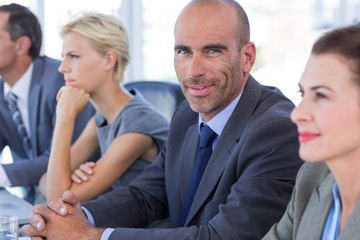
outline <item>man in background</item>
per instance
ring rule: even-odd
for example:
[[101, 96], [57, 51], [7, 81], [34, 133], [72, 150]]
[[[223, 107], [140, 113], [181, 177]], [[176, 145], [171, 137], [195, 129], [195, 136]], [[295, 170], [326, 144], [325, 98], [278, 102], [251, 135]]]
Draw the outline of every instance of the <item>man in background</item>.
[[[55, 122], [56, 95], [60, 87], [64, 85], [64, 79], [62, 74], [58, 72], [60, 61], [44, 56], [40, 56], [42, 37], [41, 27], [35, 15], [26, 7], [16, 4], [0, 5], [0, 152], [8, 145], [12, 155], [13, 163], [0, 165], [0, 187], [11, 186], [25, 186], [25, 199], [32, 203], [41, 201], [41, 195], [36, 186], [41, 176], [46, 172], [52, 135]], [[94, 113], [94, 109], [89, 105], [77, 119], [73, 140], [77, 138], [88, 121]]]

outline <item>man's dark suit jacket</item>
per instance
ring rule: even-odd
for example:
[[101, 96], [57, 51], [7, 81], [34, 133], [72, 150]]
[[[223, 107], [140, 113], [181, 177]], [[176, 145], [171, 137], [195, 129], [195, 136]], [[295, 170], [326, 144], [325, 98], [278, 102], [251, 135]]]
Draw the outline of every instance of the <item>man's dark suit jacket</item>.
[[[179, 106], [172, 119], [168, 141], [154, 162], [126, 188], [117, 189], [83, 205], [92, 213], [97, 227], [117, 227], [111, 235], [109, 239], [152, 239], [156, 240], [165, 239], [260, 239], [283, 214], [291, 195], [297, 172], [302, 163], [298, 156], [298, 146], [296, 126], [288, 118], [294, 106], [278, 89], [261, 85], [250, 77], [242, 96], [220, 136], [201, 181], [184, 228], [178, 225], [190, 175], [193, 167], [199, 139], [198, 128], [198, 114], [192, 111], [187, 102]], [[148, 229], [142, 228], [161, 218], [168, 218], [170, 226], [165, 229], [154, 228]]]
[[[10, 149], [15, 163], [3, 165], [3, 166], [12, 186], [28, 186], [37, 185], [42, 174], [46, 172], [55, 121], [56, 105], [56, 95], [60, 87], [64, 85], [64, 77], [58, 70], [60, 61], [45, 57], [39, 57], [33, 61], [34, 66], [30, 84], [28, 105], [29, 115], [29, 123], [31, 134], [31, 143], [36, 157], [29, 158], [23, 147], [22, 142], [17, 133], [16, 128], [11, 118], [4, 95], [4, 82], [0, 78], [0, 152], [8, 145]], [[78, 137], [88, 121], [96, 111], [89, 104], [81, 114], [77, 118], [73, 137], [74, 141]], [[29, 191], [30, 196], [26, 196], [27, 200], [32, 201], [32, 197]]]

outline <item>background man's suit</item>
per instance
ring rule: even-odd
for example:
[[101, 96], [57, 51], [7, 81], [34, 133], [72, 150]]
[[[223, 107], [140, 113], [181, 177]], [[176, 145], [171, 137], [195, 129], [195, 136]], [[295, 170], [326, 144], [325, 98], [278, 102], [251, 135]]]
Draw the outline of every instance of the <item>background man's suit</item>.
[[157, 239], [260, 239], [282, 215], [290, 198], [296, 174], [302, 162], [298, 156], [298, 145], [296, 128], [288, 117], [294, 105], [276, 89], [262, 86], [250, 77], [242, 96], [233, 113], [220, 136], [201, 181], [185, 224], [186, 228], [177, 228], [186, 192], [196, 153], [199, 138], [198, 129], [198, 114], [192, 111], [187, 102], [179, 106], [172, 119], [168, 141], [166, 145], [152, 164], [130, 184], [130, 188], [122, 188], [101, 196], [97, 199], [83, 205], [93, 214], [97, 227], [146, 227], [154, 221], [163, 218], [169, 218], [170, 229], [155, 229], [118, 228], [111, 234], [110, 239]]
[[[39, 57], [33, 61], [34, 66], [29, 93], [28, 107], [29, 111], [29, 123], [31, 134], [31, 143], [35, 157], [29, 159], [16, 130], [6, 103], [4, 93], [4, 83], [1, 78], [0, 83], [0, 152], [5, 146], [9, 146], [15, 163], [11, 164], [3, 165], [5, 171], [13, 187], [14, 186], [26, 186], [37, 185], [40, 178], [44, 172], [46, 172], [55, 119], [56, 107], [56, 95], [60, 87], [64, 85], [64, 79], [62, 74], [57, 71], [61, 62], [47, 57]], [[88, 121], [94, 115], [94, 109], [89, 105], [77, 118], [73, 139], [77, 138]], [[30, 191], [27, 200], [32, 201], [34, 197]]]
[[[323, 161], [318, 163], [305, 163], [299, 172], [292, 198], [284, 215], [278, 224], [274, 225], [264, 239], [281, 239], [285, 240], [289, 239], [302, 240], [322, 239], [322, 235], [329, 212], [332, 206], [333, 200], [332, 188], [335, 181], [334, 177], [327, 166]], [[359, 235], [360, 213], [360, 202], [358, 202], [356, 207], [349, 218], [338, 236], [338, 240], [360, 239]], [[356, 238], [353, 236], [359, 236]]]

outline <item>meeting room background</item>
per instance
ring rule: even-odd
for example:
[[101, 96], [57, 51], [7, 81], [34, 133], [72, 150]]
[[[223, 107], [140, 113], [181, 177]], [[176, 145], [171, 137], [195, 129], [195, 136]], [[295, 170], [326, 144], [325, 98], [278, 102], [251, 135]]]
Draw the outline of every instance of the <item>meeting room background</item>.
[[[248, 13], [251, 24], [251, 40], [257, 45], [257, 55], [256, 64], [251, 73], [262, 84], [276, 86], [296, 104], [300, 101], [300, 96], [297, 92], [298, 88], [297, 84], [313, 43], [322, 33], [334, 28], [354, 23], [360, 22], [360, 0], [305, 0], [301, 1], [295, 0], [238, 0]], [[179, 12], [190, 0], [105, 0], [101, 1], [91, 0], [84, 1], [64, 0], [59, 1], [45, 0], [0, 0], [0, 5], [14, 2], [28, 7], [39, 19], [42, 26], [43, 36], [42, 54], [61, 60], [61, 39], [59, 35], [59, 29], [75, 14], [82, 11], [95, 11], [112, 14], [120, 18], [126, 23], [129, 33], [131, 62], [125, 74], [125, 83], [138, 80], [165, 81], [177, 81], [173, 65], [173, 48], [174, 40], [173, 27]], [[8, 163], [12, 161], [8, 148], [0, 156], [0, 163]]]

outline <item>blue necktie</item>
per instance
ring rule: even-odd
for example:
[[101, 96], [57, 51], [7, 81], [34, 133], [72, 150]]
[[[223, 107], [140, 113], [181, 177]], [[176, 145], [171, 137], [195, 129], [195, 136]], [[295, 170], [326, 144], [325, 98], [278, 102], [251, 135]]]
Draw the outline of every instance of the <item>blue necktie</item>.
[[8, 92], [6, 101], [7, 99], [8, 108], [9, 108], [12, 119], [16, 127], [18, 136], [19, 136], [22, 141], [22, 144], [28, 156], [32, 156], [32, 148], [29, 136], [26, 129], [19, 109], [18, 110], [17, 101], [17, 97], [14, 93], [10, 92]]
[[194, 198], [196, 192], [201, 179], [210, 157], [212, 153], [212, 144], [217, 135], [211, 128], [206, 125], [202, 124], [200, 130], [200, 140], [199, 147], [197, 153], [195, 162], [189, 182], [187, 192], [183, 209], [180, 221], [180, 226], [184, 226], [187, 217]]

